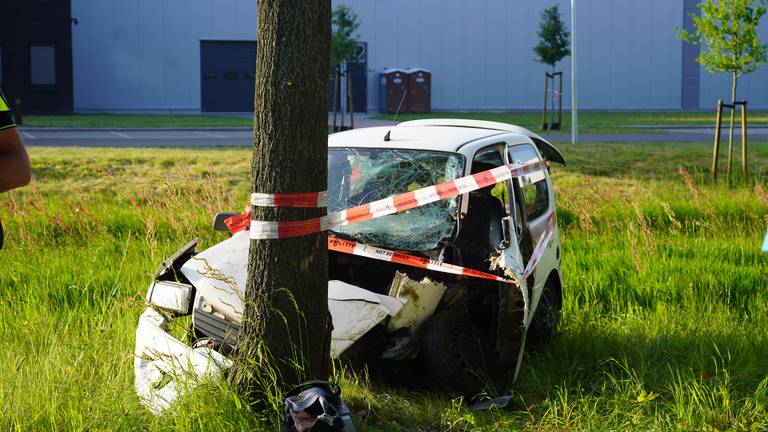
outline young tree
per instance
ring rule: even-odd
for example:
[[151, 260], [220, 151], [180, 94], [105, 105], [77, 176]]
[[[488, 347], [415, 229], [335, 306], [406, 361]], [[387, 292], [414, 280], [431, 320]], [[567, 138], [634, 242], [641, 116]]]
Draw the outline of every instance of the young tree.
[[[349, 66], [345, 66], [346, 72], [342, 73], [341, 66], [345, 65], [357, 55], [358, 47], [357, 41], [358, 37], [356, 32], [359, 27], [359, 21], [357, 15], [347, 6], [343, 5], [339, 5], [333, 10], [331, 21], [332, 26], [331, 39], [331, 63], [336, 65], [334, 73], [334, 87], [333, 126], [336, 127], [336, 112], [338, 111], [337, 102], [341, 95], [340, 88], [348, 88]], [[341, 98], [341, 125], [344, 126], [344, 115], [347, 110], [346, 100], [348, 100], [353, 103], [351, 94], [346, 98]]]
[[334, 64], [342, 64], [352, 59], [356, 56], [358, 48], [357, 41], [358, 38], [357, 31], [359, 27], [359, 21], [357, 16], [348, 6], [340, 5], [333, 9], [332, 16], [331, 51], [331, 62]]
[[[324, 191], [327, 187], [327, 73], [330, 54], [330, 1], [257, 0], [258, 32], [252, 173], [253, 192], [266, 193], [301, 193]], [[238, 343], [239, 361], [232, 376], [243, 392], [254, 397], [264, 397], [263, 391], [279, 393], [281, 389], [309, 379], [326, 379], [329, 373], [330, 317], [327, 307], [327, 238], [323, 232], [300, 237], [271, 240], [251, 240], [243, 322]], [[303, 220], [325, 215], [325, 209], [255, 207], [253, 213], [253, 220], [270, 221]]]
[[[696, 59], [711, 73], [718, 72], [731, 74], [732, 81], [731, 96], [731, 106], [736, 102], [738, 78], [742, 75], [753, 72], [767, 61], [766, 45], [761, 43], [756, 31], [758, 24], [766, 12], [765, 0], [704, 0], [698, 5], [701, 12], [700, 16], [693, 15], [695, 30], [694, 34], [682, 29], [676, 29], [678, 36], [684, 41], [694, 44], [701, 43], [705, 48]], [[729, 182], [731, 172], [735, 105], [731, 111], [729, 133], [727, 176]], [[713, 157], [713, 178], [717, 175], [717, 157], [718, 149], [716, 144]], [[742, 161], [744, 173], [746, 173], [746, 146], [742, 149], [744, 161]]]
[[565, 29], [565, 25], [561, 18], [558, 4], [551, 7], [544, 9], [541, 14], [541, 20], [539, 29], [537, 33], [540, 39], [538, 44], [534, 48], [538, 62], [549, 65], [554, 73], [556, 63], [566, 56], [570, 54], [569, 44], [570, 42], [570, 33]]
[[[570, 33], [565, 29], [565, 25], [561, 18], [558, 5], [544, 9], [541, 13], [541, 20], [538, 35], [540, 39], [538, 44], [534, 48], [538, 62], [546, 64], [551, 67], [553, 84], [554, 85], [555, 64], [570, 53], [569, 45]], [[551, 128], [554, 122], [555, 112], [554, 108], [556, 99], [556, 93], [553, 87], [551, 94], [552, 112], [552, 119], [549, 124]], [[547, 99], [547, 94], [545, 94], [543, 117], [544, 126], [546, 129]], [[547, 82], [550, 78], [545, 75], [545, 93], [547, 88]], [[562, 105], [560, 105], [560, 110], [558, 115], [561, 120], [562, 112]], [[562, 73], [560, 76], [560, 84], [562, 88]], [[562, 95], [557, 95], [557, 97], [562, 97]]]
[[717, 72], [730, 73], [732, 78], [731, 103], [735, 102], [738, 78], [742, 75], [753, 72], [760, 66], [766, 63], [766, 45], [761, 43], [756, 31], [758, 24], [766, 11], [765, 0], [703, 0], [698, 6], [701, 12], [701, 16], [693, 15], [694, 24], [696, 29], [694, 34], [682, 29], [676, 29], [678, 36], [688, 43], [704, 45], [706, 49], [699, 54], [696, 60], [711, 73]]

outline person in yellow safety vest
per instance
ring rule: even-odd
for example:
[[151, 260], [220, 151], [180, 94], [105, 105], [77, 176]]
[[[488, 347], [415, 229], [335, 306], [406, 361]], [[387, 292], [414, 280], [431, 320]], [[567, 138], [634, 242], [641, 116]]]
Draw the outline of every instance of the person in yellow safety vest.
[[[0, 193], [29, 184], [31, 175], [28, 156], [10, 113], [10, 108], [1, 90], [0, 91]], [[3, 240], [3, 232], [2, 225], [0, 222], [0, 248], [2, 248]]]

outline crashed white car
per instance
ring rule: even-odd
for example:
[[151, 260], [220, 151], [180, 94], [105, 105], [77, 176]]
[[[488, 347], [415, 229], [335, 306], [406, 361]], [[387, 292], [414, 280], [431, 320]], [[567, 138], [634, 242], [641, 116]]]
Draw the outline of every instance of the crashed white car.
[[[329, 135], [328, 178], [328, 213], [335, 212], [387, 197], [509, 165], [518, 166], [540, 162], [547, 167], [448, 199], [368, 221], [334, 228], [331, 233], [337, 239], [430, 259], [434, 265], [421, 268], [330, 250], [329, 255], [329, 285], [328, 306], [333, 318], [332, 357], [372, 365], [415, 359], [434, 377], [434, 381], [454, 392], [471, 397], [491, 388], [501, 391], [514, 376], [527, 339], [528, 347], [544, 344], [553, 337], [561, 308], [560, 242], [554, 217], [555, 201], [548, 163], [565, 163], [564, 158], [548, 141], [523, 128], [496, 122], [433, 119], [406, 122], [394, 127], [365, 128]], [[149, 306], [140, 320], [136, 336], [136, 390], [146, 405], [158, 412], [169, 406], [182, 389], [179, 375], [187, 378], [214, 377], [230, 365], [226, 355], [236, 349], [236, 337], [241, 325], [249, 243], [249, 233], [243, 231], [197, 254], [192, 241], [163, 263], [146, 293]], [[193, 343], [190, 347], [166, 333], [169, 318], [192, 314]], [[441, 264], [496, 275], [502, 281], [441, 271]], [[222, 215], [215, 222], [221, 229]]]

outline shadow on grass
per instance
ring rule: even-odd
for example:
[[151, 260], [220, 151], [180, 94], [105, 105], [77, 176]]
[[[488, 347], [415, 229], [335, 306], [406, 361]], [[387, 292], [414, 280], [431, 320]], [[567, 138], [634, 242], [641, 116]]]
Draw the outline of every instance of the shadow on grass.
[[562, 333], [553, 344], [527, 356], [519, 379], [514, 387], [531, 411], [540, 413], [561, 392], [566, 392], [575, 400], [592, 399], [638, 403], [650, 394], [656, 395], [656, 410], [672, 413], [683, 398], [695, 398], [697, 392], [706, 394], [712, 406], [693, 405], [688, 408], [705, 416], [707, 409], [717, 409], [717, 403], [737, 405], [755, 396], [765, 378], [764, 353], [768, 351], [768, 340], [763, 333], [734, 327], [728, 330], [671, 328], [667, 331], [648, 333], [627, 328], [620, 332], [606, 332], [596, 328], [582, 327]]

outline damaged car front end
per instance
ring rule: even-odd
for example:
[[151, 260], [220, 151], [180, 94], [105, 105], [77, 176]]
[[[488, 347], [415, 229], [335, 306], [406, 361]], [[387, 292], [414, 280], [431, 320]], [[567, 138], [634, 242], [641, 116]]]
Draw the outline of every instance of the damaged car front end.
[[[331, 357], [369, 365], [415, 359], [424, 365], [437, 383], [470, 399], [484, 392], [502, 391], [516, 375], [527, 336], [535, 346], [547, 342], [555, 331], [561, 302], [559, 237], [554, 219], [554, 195], [548, 170], [541, 170], [401, 212], [358, 223], [332, 228], [331, 238], [399, 253], [434, 264], [418, 267], [401, 260], [383, 259], [331, 249], [329, 255], [328, 307], [333, 319]], [[241, 232], [197, 254], [192, 242], [162, 264], [146, 296], [149, 306], [141, 318], [136, 338], [136, 390], [144, 404], [157, 413], [168, 407], [180, 393], [179, 375], [214, 379], [231, 364], [226, 356], [236, 349], [242, 314], [250, 238], [247, 232]], [[388, 132], [376, 127], [331, 135], [329, 139], [328, 178], [328, 212], [331, 213], [504, 166], [550, 161], [565, 162], [548, 142], [523, 129], [501, 123], [437, 121], [403, 123]], [[168, 319], [191, 314], [193, 343], [187, 346], [166, 332]], [[440, 271], [441, 267], [471, 269], [464, 273]]]

